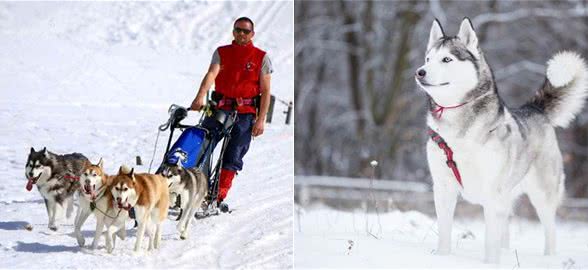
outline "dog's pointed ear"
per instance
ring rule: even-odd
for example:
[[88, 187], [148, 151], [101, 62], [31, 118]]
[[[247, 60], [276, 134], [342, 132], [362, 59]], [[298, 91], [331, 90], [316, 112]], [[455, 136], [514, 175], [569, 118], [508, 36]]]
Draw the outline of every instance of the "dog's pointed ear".
[[102, 169], [103, 169], [103, 158], [101, 157], [97, 165], [99, 167]]
[[466, 17], [462, 20], [459, 31], [457, 36], [466, 46], [469, 51], [476, 54], [478, 53], [478, 39], [473, 27], [472, 23], [470, 19]]
[[123, 166], [120, 166], [119, 168], [118, 175], [124, 175], [125, 173], [124, 174], [124, 170]]
[[130, 172], [127, 174], [131, 177], [134, 178], [134, 168], [131, 168]]
[[42, 151], [43, 155], [47, 158], [49, 158], [48, 152], [45, 146]]
[[31, 147], [30, 154], [31, 152], [31, 154], [35, 152], [34, 147]]
[[427, 51], [428, 51], [432, 48], [434, 44], [445, 36], [443, 29], [440, 23], [436, 18], [433, 22], [430, 32], [429, 41], [428, 40]]

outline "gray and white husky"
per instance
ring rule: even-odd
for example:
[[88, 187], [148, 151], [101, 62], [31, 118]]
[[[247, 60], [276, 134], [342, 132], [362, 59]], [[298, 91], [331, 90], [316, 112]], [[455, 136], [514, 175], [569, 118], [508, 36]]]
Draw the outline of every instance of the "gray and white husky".
[[180, 238], [183, 240], [188, 237], [188, 231], [190, 222], [195, 213], [201, 206], [208, 192], [208, 179], [202, 171], [196, 168], [186, 169], [182, 167], [180, 161], [176, 164], [164, 164], [162, 167], [161, 173], [167, 180], [170, 196], [170, 205], [176, 205], [177, 198], [180, 197], [182, 212], [177, 228], [180, 233]]
[[507, 108], [498, 93], [492, 72], [479, 46], [477, 37], [470, 20], [466, 18], [462, 22], [457, 37], [446, 37], [437, 19], [432, 24], [424, 65], [417, 70], [415, 77], [417, 83], [429, 96], [431, 113], [427, 118], [431, 138], [426, 145], [427, 157], [434, 185], [434, 198], [439, 230], [438, 254], [449, 254], [451, 246], [451, 230], [456, 202], [459, 194], [468, 201], [482, 205], [486, 224], [485, 261], [491, 263], [500, 262], [500, 247], [509, 247], [509, 230], [508, 222], [514, 199], [524, 192], [528, 195], [545, 229], [544, 255], [555, 254], [555, 229], [556, 211], [564, 193], [564, 175], [562, 159], [555, 132], [555, 127], [566, 127], [582, 109], [588, 92], [588, 72], [585, 62], [578, 54], [571, 52], [562, 52], [555, 55], [548, 61], [545, 81], [532, 100], [518, 108]]
[[66, 204], [67, 208], [66, 216], [69, 218], [73, 210], [73, 195], [80, 187], [78, 179], [81, 174], [84, 167], [89, 161], [84, 155], [77, 153], [62, 155], [58, 155], [50, 152], [45, 148], [37, 153], [32, 147], [25, 168], [25, 176], [28, 180], [26, 188], [29, 192], [35, 183], [44, 200], [49, 219], [48, 226], [51, 230], [57, 231], [57, 226], [55, 225], [56, 217], [61, 216], [61, 211]]

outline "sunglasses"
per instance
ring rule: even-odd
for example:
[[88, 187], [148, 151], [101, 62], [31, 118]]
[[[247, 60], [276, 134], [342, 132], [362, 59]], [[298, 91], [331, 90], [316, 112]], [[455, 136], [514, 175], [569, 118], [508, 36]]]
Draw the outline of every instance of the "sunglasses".
[[237, 27], [235, 27], [233, 31], [236, 33], [240, 33], [239, 32], [246, 34], [246, 35], [251, 33], [253, 31], [251, 30], [245, 29]]

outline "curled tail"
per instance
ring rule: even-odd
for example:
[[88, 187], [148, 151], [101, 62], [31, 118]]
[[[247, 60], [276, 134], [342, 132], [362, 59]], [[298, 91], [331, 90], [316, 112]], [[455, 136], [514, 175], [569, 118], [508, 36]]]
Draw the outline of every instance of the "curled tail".
[[533, 105], [542, 109], [553, 126], [566, 127], [584, 107], [585, 100], [588, 95], [588, 69], [584, 60], [580, 55], [574, 52], [564, 51], [553, 56], [547, 63], [546, 80], [544, 84], [537, 94], [532, 102]]
[[119, 174], [121, 173], [125, 174], [129, 174], [131, 171], [133, 169], [125, 164], [123, 164], [119, 169]]

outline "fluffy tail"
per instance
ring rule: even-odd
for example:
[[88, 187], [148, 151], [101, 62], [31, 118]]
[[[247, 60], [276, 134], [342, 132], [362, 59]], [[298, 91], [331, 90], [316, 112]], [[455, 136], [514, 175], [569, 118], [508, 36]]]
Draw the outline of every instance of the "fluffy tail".
[[124, 174], [129, 174], [131, 171], [133, 169], [125, 164], [123, 164], [119, 169], [119, 174], [123, 173]]
[[566, 127], [584, 107], [585, 100], [588, 95], [588, 69], [584, 60], [580, 55], [574, 52], [564, 51], [553, 56], [547, 63], [546, 80], [543, 86], [539, 91], [532, 102], [534, 106], [538, 107], [544, 110], [545, 114], [553, 126]]

